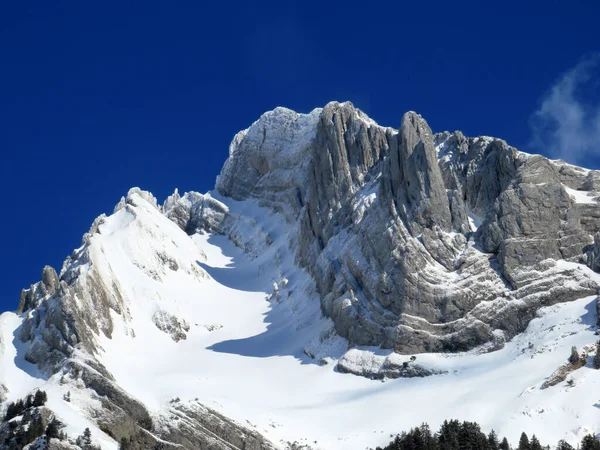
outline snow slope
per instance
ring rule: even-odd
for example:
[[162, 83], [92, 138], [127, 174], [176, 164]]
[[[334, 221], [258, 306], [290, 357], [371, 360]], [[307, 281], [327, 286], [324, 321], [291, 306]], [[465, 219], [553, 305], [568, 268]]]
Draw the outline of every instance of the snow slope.
[[[445, 419], [454, 418], [478, 421], [486, 431], [492, 428], [515, 443], [522, 431], [537, 435], [547, 444], [563, 438], [575, 442], [588, 432], [600, 432], [600, 373], [588, 365], [572, 374], [573, 387], [563, 383], [542, 391], [541, 384], [569, 356], [571, 347], [595, 343], [595, 296], [548, 308], [524, 332], [498, 351], [484, 354], [419, 354], [418, 363], [448, 373], [432, 377], [377, 381], [337, 372], [333, 363], [320, 365], [304, 353], [306, 349], [318, 359], [331, 362], [347, 351], [347, 342], [331, 333], [332, 322], [321, 317], [319, 301], [309, 276], [293, 264], [293, 234], [280, 217], [250, 201], [238, 202], [223, 198], [231, 214], [247, 217], [245, 236], [268, 234], [272, 242], [254, 255], [246, 254], [226, 237], [210, 234], [187, 235], [146, 199], [133, 193], [134, 209], [122, 208], [105, 220], [90, 240], [91, 261], [104, 279], [118, 284], [128, 308], [121, 316], [113, 312], [115, 327], [111, 337], [97, 336], [102, 349], [97, 357], [115, 377], [119, 385], [150, 408], [158, 422], [174, 398], [186, 403], [196, 400], [256, 430], [282, 445], [295, 440], [323, 450], [359, 449], [388, 443], [390, 435], [427, 421], [434, 429]], [[47, 380], [22, 359], [24, 351], [14, 335], [23, 318], [7, 312], [0, 317], [0, 383], [9, 388], [9, 400], [19, 398], [39, 386], [49, 393], [49, 405], [68, 426], [67, 432], [74, 437], [89, 425], [103, 448], [114, 449], [117, 444], [95, 427], [88, 414], [92, 399], [82, 387], [61, 384], [56, 376]], [[154, 325], [153, 316], [162, 310], [190, 324], [186, 339], [177, 342]], [[390, 351], [365, 348], [347, 355], [378, 364]], [[68, 403], [61, 398], [69, 389], [73, 400]], [[589, 272], [585, 266], [559, 262]], [[396, 355], [400, 361], [409, 357]]]
[[[250, 202], [226, 201], [231, 212], [243, 213], [271, 236], [272, 244], [254, 260], [225, 237], [209, 234], [188, 236], [150, 204], [138, 196], [135, 216], [123, 209], [109, 217], [92, 239], [92, 261], [106, 277], [116, 277], [130, 308], [122, 318], [113, 312], [116, 326], [111, 338], [98, 336], [103, 350], [99, 357], [123, 388], [145, 403], [159, 420], [173, 398], [186, 402], [196, 399], [279, 442], [300, 441], [324, 450], [369, 448], [389, 442], [389, 435], [426, 421], [435, 428], [446, 418], [475, 420], [516, 442], [522, 430], [539, 435], [543, 442], [552, 443], [563, 437], [574, 442], [589, 432], [599, 432], [600, 414], [600, 373], [587, 366], [573, 373], [574, 387], [564, 383], [541, 391], [540, 385], [569, 356], [571, 345], [581, 346], [595, 342], [595, 297], [544, 309], [543, 315], [532, 321], [527, 330], [496, 353], [455, 355], [425, 354], [416, 357], [420, 363], [449, 373], [425, 378], [376, 381], [334, 371], [334, 364], [319, 365], [303, 353], [306, 346], [329, 358], [339, 357], [348, 347], [342, 338], [311, 342], [314, 335], [326, 336], [332, 324], [321, 317], [318, 301], [308, 276], [292, 264], [288, 231], [278, 217]], [[51, 405], [76, 434], [87, 425], [85, 392], [71, 391], [79, 399], [67, 404], [61, 400], [64, 388], [52, 379], [47, 381], [23, 370], [27, 363], [13, 363], [21, 357], [13, 345], [13, 332], [21, 322], [14, 313], [1, 315], [2, 344], [0, 382], [8, 386], [12, 398], [20, 397], [38, 385], [49, 391]], [[186, 340], [176, 341], [155, 326], [151, 318], [160, 309], [190, 322]], [[391, 352], [369, 347], [358, 355], [378, 361]], [[156, 255], [163, 253], [176, 262], [180, 270], [168, 270]], [[98, 430], [104, 449], [116, 446]], [[290, 291], [305, 292], [306, 296], [287, 296]]]
[[576, 190], [565, 186], [565, 189], [570, 196], [574, 199], [576, 203], [591, 204], [596, 204], [596, 200], [590, 196], [590, 193], [583, 191]]

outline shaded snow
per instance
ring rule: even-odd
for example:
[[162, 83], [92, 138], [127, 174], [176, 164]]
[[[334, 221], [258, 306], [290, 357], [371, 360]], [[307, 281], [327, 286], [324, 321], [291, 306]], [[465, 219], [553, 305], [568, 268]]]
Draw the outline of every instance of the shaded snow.
[[22, 318], [11, 312], [7, 312], [0, 315], [0, 383], [4, 384], [8, 390], [7, 396], [9, 400], [25, 397], [31, 391], [41, 385], [44, 381], [38, 373], [36, 366], [25, 361], [24, 357], [26, 346], [19, 341], [18, 337], [18, 329], [22, 322]]
[[569, 195], [573, 198], [576, 203], [587, 204], [597, 204], [596, 200], [592, 197], [590, 197], [590, 193], [573, 189], [566, 186], [563, 186]]
[[480, 227], [482, 223], [482, 219], [467, 208], [467, 214], [470, 227], [473, 232], [477, 231], [479, 227]]

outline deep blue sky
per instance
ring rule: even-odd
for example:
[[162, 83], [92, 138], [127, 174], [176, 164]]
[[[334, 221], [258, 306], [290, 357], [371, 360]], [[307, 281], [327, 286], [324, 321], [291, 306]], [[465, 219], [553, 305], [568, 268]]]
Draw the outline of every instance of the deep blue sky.
[[301, 2], [198, 2], [53, 1], [5, 2], [0, 6], [0, 188], [3, 200], [0, 228], [0, 311], [16, 309], [20, 289], [38, 280], [45, 263], [58, 268], [99, 213], [109, 212], [131, 185], [150, 190], [161, 200], [175, 189], [205, 191], [212, 188], [234, 134], [258, 118], [261, 113], [280, 105], [304, 112], [333, 100], [350, 100], [383, 125], [397, 126], [404, 111], [414, 109], [426, 118], [435, 131], [460, 129], [468, 135], [486, 134], [500, 137], [523, 149], [531, 139], [529, 121], [544, 95], [557, 79], [585, 56], [599, 49], [600, 1], [543, 1]]

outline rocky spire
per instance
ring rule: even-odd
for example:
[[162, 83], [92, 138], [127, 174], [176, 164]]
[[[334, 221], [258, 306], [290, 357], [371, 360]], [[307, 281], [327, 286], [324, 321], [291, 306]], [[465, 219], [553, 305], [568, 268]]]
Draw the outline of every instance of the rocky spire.
[[438, 164], [432, 133], [428, 125], [421, 116], [413, 112], [407, 112], [402, 119], [400, 131], [394, 143], [388, 162], [389, 168], [385, 168], [381, 179], [382, 184], [389, 184], [383, 190], [391, 196], [397, 214], [401, 216], [407, 226], [415, 236], [422, 233], [422, 229], [438, 227], [447, 232], [452, 229], [449, 201]]

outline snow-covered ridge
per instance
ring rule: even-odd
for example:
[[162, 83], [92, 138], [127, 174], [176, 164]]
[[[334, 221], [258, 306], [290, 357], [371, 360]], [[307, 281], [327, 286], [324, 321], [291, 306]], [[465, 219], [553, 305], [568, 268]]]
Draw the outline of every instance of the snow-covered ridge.
[[[362, 111], [356, 108], [349, 102], [331, 102], [323, 108], [316, 108], [307, 114], [301, 114], [287, 108], [279, 107], [265, 113], [248, 128], [237, 133], [232, 142], [229, 149], [229, 157], [225, 163], [222, 172], [217, 178], [217, 188], [224, 189], [224, 180], [234, 171], [236, 166], [243, 164], [246, 169], [254, 169], [262, 176], [273, 172], [290, 170], [301, 171], [306, 164], [307, 153], [317, 134], [318, 122], [323, 119], [323, 111], [330, 109], [350, 110], [354, 119], [368, 128], [375, 127], [387, 130], [392, 134], [398, 133], [394, 129], [381, 127]], [[281, 175], [290, 177], [294, 175]]]
[[282, 107], [278, 107], [273, 110], [265, 113], [247, 129], [242, 131], [236, 135], [230, 148], [230, 157], [234, 154], [237, 149], [235, 142], [245, 138], [258, 141], [269, 139], [273, 141], [273, 146], [279, 150], [282, 154], [291, 154], [302, 150], [310, 141], [314, 136], [316, 132], [316, 125], [323, 108], [316, 108], [308, 114], [300, 114], [287, 108]]

